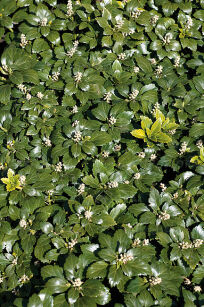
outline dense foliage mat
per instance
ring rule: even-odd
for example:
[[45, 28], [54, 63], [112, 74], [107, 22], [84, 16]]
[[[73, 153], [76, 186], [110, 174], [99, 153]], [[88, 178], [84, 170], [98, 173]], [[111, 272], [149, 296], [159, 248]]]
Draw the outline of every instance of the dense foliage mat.
[[122, 0], [94, 0], [67, 1], [61, 0], [0, 0], [0, 41], [1, 51], [0, 84], [0, 297], [0, 306], [33, 307], [81, 307], [112, 306], [116, 307], [165, 306], [204, 306], [202, 286], [204, 272], [204, 232], [203, 228], [204, 208], [204, 150], [202, 139], [204, 132], [204, 67], [203, 62], [204, 0]]

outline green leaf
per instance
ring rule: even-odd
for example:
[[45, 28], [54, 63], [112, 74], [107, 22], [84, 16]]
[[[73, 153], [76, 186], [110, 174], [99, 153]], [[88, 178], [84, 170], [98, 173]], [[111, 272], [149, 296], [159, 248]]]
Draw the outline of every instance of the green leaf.
[[84, 283], [83, 288], [84, 295], [91, 297], [95, 297], [99, 296], [101, 291], [104, 287], [102, 283], [101, 282], [97, 280], [92, 280], [90, 279], [88, 280]]
[[93, 279], [100, 278], [104, 278], [106, 276], [107, 272], [106, 270], [108, 265], [106, 262], [102, 261], [98, 261], [94, 263], [88, 268], [87, 273], [87, 278]]
[[103, 131], [98, 131], [100, 132], [93, 132], [92, 137], [91, 135], [91, 140], [96, 146], [100, 146], [104, 145], [108, 143], [112, 140], [111, 136], [107, 133]]
[[139, 67], [146, 73], [151, 73], [152, 71], [152, 67], [149, 60], [147, 60], [144, 56], [136, 55], [135, 58]]
[[74, 304], [77, 300], [79, 297], [79, 291], [74, 289], [75, 288], [71, 288], [68, 293], [68, 301], [70, 304]]
[[125, 211], [126, 207], [127, 207], [126, 204], [122, 203], [123, 204], [119, 204], [111, 210], [110, 214], [114, 220], [115, 219], [116, 219], [121, 213]]
[[142, 291], [138, 297], [138, 299], [142, 306], [146, 307], [151, 306], [152, 306], [154, 302], [153, 298], [150, 293], [146, 290]]
[[37, 40], [36, 38], [33, 44], [33, 48], [32, 49], [33, 53], [38, 53], [44, 51], [49, 50], [49, 48], [50, 48], [48, 44], [45, 40], [41, 38], [37, 38]]
[[197, 267], [193, 273], [193, 277], [192, 281], [195, 283], [199, 284], [203, 279], [204, 273], [204, 266], [202, 265], [201, 265]]
[[[37, 84], [39, 84], [39, 79], [38, 74], [35, 70], [31, 69], [27, 70], [24, 70], [23, 72], [23, 76], [24, 82], [32, 83]], [[20, 83], [19, 81], [18, 85]]]
[[110, 108], [110, 106], [105, 102], [101, 102], [97, 108], [93, 110], [92, 111], [93, 115], [98, 119], [104, 121], [106, 121], [108, 119], [108, 115]]
[[41, 300], [37, 294], [33, 294], [29, 299], [28, 305], [26, 306], [31, 307], [43, 307], [43, 304]]
[[85, 176], [82, 181], [87, 185], [92, 187], [95, 188], [99, 187], [99, 182], [97, 178], [95, 178], [91, 175], [87, 176]]
[[145, 282], [144, 281], [141, 277], [135, 277], [133, 280], [132, 279], [128, 285], [127, 290], [129, 292], [136, 293], [140, 293], [141, 291], [144, 287]]
[[11, 88], [10, 85], [0, 85], [0, 101], [2, 104], [6, 104], [9, 103], [10, 99], [11, 92]]
[[115, 60], [112, 66], [112, 71], [113, 69], [114, 73], [119, 74], [122, 72], [122, 67], [119, 60]]
[[60, 43], [60, 36], [58, 32], [56, 31], [52, 31], [48, 34], [47, 38], [51, 43], [55, 45], [59, 45]]
[[123, 274], [121, 268], [117, 269], [116, 266], [117, 265], [112, 265], [110, 268], [108, 276], [108, 280], [111, 287], [113, 287], [119, 284], [121, 281], [123, 277]]
[[49, 279], [45, 285], [46, 288], [48, 288], [51, 294], [61, 293], [67, 291], [70, 286], [70, 284], [63, 278], [56, 278], [58, 277]]
[[202, 123], [197, 123], [195, 124], [191, 127], [191, 128], [189, 132], [190, 136], [196, 138], [204, 135], [204, 124]]

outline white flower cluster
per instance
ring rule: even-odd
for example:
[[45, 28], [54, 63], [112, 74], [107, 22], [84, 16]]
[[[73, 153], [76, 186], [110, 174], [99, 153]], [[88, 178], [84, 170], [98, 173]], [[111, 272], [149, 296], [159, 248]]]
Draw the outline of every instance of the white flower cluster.
[[166, 211], [162, 212], [161, 212], [158, 217], [160, 218], [158, 219], [165, 220], [171, 219], [170, 218], [170, 214], [166, 213]]
[[42, 99], [44, 96], [45, 95], [40, 92], [38, 92], [36, 96], [38, 97], [36, 98]]
[[3, 70], [2, 73], [5, 74], [9, 73], [9, 69], [10, 70], [8, 66], [9, 65], [3, 64], [2, 67]]
[[133, 247], [140, 246], [141, 240], [138, 238], [137, 238], [133, 241], [132, 245]]
[[130, 183], [129, 180], [124, 180], [123, 183], [125, 184], [129, 184]]
[[84, 214], [85, 218], [88, 220], [90, 220], [93, 214], [93, 212], [89, 210], [86, 210]]
[[186, 285], [190, 285], [191, 283], [191, 281], [187, 278], [185, 276], [184, 281], [185, 286]]
[[152, 277], [149, 279], [150, 285], [150, 286], [154, 286], [160, 284], [162, 281], [163, 280], [159, 277]]
[[23, 48], [28, 44], [28, 40], [27, 40], [25, 35], [23, 34], [22, 33], [20, 38], [21, 38], [20, 46]]
[[49, 147], [53, 146], [52, 145], [51, 141], [49, 137], [47, 137], [44, 142], [45, 146]]
[[140, 158], [144, 159], [145, 157], [145, 152], [139, 152], [138, 154], [139, 158]]
[[180, 244], [179, 242], [179, 247], [182, 249], [186, 249], [193, 248], [193, 246], [192, 242], [181, 242]]
[[151, 112], [155, 118], [156, 115], [156, 111], [160, 109], [160, 106], [158, 102], [157, 101], [153, 108]]
[[193, 242], [195, 248], [199, 248], [203, 243], [203, 240], [201, 239], [197, 239], [193, 241]]
[[14, 140], [10, 141], [7, 141], [7, 147], [12, 148], [13, 148], [14, 144]]
[[25, 85], [21, 84], [20, 84], [17, 86], [19, 90], [25, 94], [26, 94], [28, 89], [27, 88]]
[[25, 283], [25, 282], [30, 280], [30, 278], [26, 275], [24, 274], [18, 281], [21, 283]]
[[144, 239], [143, 242], [142, 246], [143, 245], [144, 246], [148, 246], [149, 244], [149, 239]]
[[176, 133], [176, 129], [175, 129], [168, 131], [169, 134], [174, 135]]
[[69, 243], [68, 241], [68, 247], [69, 249], [73, 249], [74, 246], [78, 243], [76, 239], [72, 239]]
[[118, 182], [114, 181], [110, 182], [107, 183], [109, 188], [117, 188], [118, 186]]
[[14, 266], [17, 265], [17, 258], [14, 258], [12, 262], [13, 267]]
[[104, 98], [104, 102], [105, 101], [108, 103], [110, 103], [112, 94], [111, 92], [106, 92], [108, 93], [105, 93], [103, 100]]
[[134, 66], [133, 70], [135, 74], [136, 73], [137, 74], [140, 70], [141, 69], [137, 66]]
[[47, 193], [48, 194], [51, 196], [54, 194], [54, 190], [48, 190]]
[[197, 292], [201, 292], [202, 290], [203, 289], [199, 286], [194, 286], [194, 291]]
[[135, 19], [137, 19], [143, 11], [144, 10], [141, 10], [137, 8], [135, 8], [131, 13], [131, 17]]
[[129, 99], [130, 100], [135, 100], [139, 93], [139, 91], [138, 90], [134, 90], [131, 94], [130, 92]]
[[171, 33], [167, 33], [163, 39], [164, 46], [165, 45], [171, 44], [170, 43], [172, 39], [172, 34]]
[[125, 264], [130, 261], [134, 259], [135, 258], [131, 255], [126, 253], [118, 255], [121, 256], [116, 260], [121, 261], [122, 261], [123, 264]]
[[121, 145], [120, 144], [116, 144], [114, 147], [114, 149], [116, 152], [121, 150]]
[[177, 199], [179, 195], [178, 192], [175, 192], [173, 195], [173, 199]]
[[114, 125], [116, 122], [116, 118], [112, 116], [108, 119], [109, 125]]
[[70, 17], [74, 14], [73, 10], [72, 1], [70, 0], [68, 0], [67, 5], [67, 16]]
[[63, 166], [62, 162], [58, 162], [55, 167], [55, 171], [58, 172], [62, 172], [62, 168]]
[[83, 74], [81, 72], [77, 72], [74, 76], [74, 79], [76, 83], [79, 83], [81, 81]]
[[45, 17], [41, 19], [40, 24], [42, 27], [47, 26], [48, 19]]
[[105, 151], [102, 153], [102, 157], [105, 158], [109, 157], [109, 152]]
[[202, 140], [198, 140], [196, 143], [196, 145], [200, 150], [203, 146], [203, 144]]
[[150, 159], [152, 161], [153, 161], [157, 158], [156, 154], [151, 154]]
[[133, 243], [132, 246], [134, 247], [141, 246], [140, 244], [142, 244], [142, 246], [146, 246], [150, 245], [149, 244], [149, 239], [144, 239], [142, 243], [141, 240], [138, 238], [136, 238]]
[[159, 18], [159, 16], [157, 15], [155, 15], [151, 17], [150, 22], [152, 26], [155, 26]]
[[163, 193], [167, 188], [165, 185], [166, 184], [160, 183], [160, 187], [162, 190]]
[[189, 16], [187, 16], [187, 20], [186, 23], [185, 28], [189, 30], [193, 25], [193, 21], [191, 17]]
[[28, 224], [25, 219], [21, 219], [19, 223], [19, 226], [22, 228], [26, 229], [26, 228]]
[[115, 29], [118, 30], [123, 26], [124, 22], [122, 19], [118, 19], [115, 26]]
[[51, 79], [52, 77], [52, 81], [58, 81], [60, 74], [60, 72], [55, 72], [53, 73]]
[[130, 28], [128, 32], [124, 32], [121, 34], [125, 37], [129, 36], [130, 35], [135, 33], [135, 30], [132, 28], [131, 30]]
[[177, 56], [174, 61], [174, 67], [176, 67], [176, 68], [180, 66], [180, 56]]
[[0, 164], [0, 170], [4, 170], [5, 166], [1, 163]]
[[125, 53], [121, 53], [118, 55], [118, 59], [121, 60], [125, 60], [126, 58], [126, 54]]
[[75, 120], [72, 124], [72, 127], [76, 127], [79, 123], [79, 120]]
[[189, 151], [190, 149], [191, 148], [187, 148], [187, 142], [183, 142], [181, 145], [181, 149], [180, 147], [179, 152], [180, 150], [179, 155], [183, 155], [184, 153]]
[[4, 277], [0, 277], [0, 284], [3, 283]]
[[151, 58], [150, 61], [152, 65], [156, 65], [157, 63], [155, 58]]
[[22, 175], [21, 175], [19, 179], [21, 185], [24, 185], [26, 180], [26, 176]]
[[155, 70], [155, 74], [157, 78], [161, 76], [163, 71], [163, 67], [161, 65], [157, 66], [157, 68]]
[[78, 278], [73, 281], [72, 282], [74, 288], [78, 290], [82, 290], [81, 286], [82, 286], [83, 283], [80, 278]]
[[67, 56], [71, 58], [75, 53], [77, 49], [79, 43], [80, 42], [76, 40], [73, 44], [74, 47], [69, 50], [66, 54]]
[[73, 141], [77, 143], [82, 139], [82, 135], [80, 131], [75, 131], [74, 135], [72, 139]]
[[32, 97], [30, 93], [27, 93], [26, 95], [26, 99], [29, 101]]
[[135, 173], [133, 177], [133, 178], [137, 180], [140, 179], [141, 176], [139, 172], [137, 173]]
[[79, 195], [85, 192], [85, 184], [83, 183], [79, 185], [78, 190], [77, 190]]
[[74, 113], [72, 114], [78, 113], [78, 109], [77, 105], [75, 105], [72, 110], [71, 112]]

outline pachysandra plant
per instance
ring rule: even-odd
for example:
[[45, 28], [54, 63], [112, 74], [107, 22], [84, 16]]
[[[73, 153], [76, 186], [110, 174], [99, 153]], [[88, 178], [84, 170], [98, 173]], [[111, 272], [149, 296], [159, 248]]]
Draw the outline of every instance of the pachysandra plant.
[[6, 190], [10, 192], [11, 191], [13, 191], [17, 189], [21, 190], [22, 188], [22, 184], [20, 179], [20, 175], [15, 175], [15, 173], [12, 169], [8, 169], [7, 176], [9, 177], [5, 178], [1, 178], [1, 180], [5, 185], [6, 183]]
[[105, 306], [124, 307], [181, 306], [190, 307], [203, 306], [204, 205], [204, 152], [202, 140], [204, 133], [203, 93], [204, 89], [203, 50], [203, 0], [188, 1], [180, 0], [100, 0], [0, 0], [0, 229], [0, 306], [28, 307], [35, 306], [90, 307]]
[[202, 145], [200, 148], [200, 155], [198, 156], [193, 156], [190, 161], [192, 163], [194, 163], [198, 165], [204, 165], [204, 148]]
[[179, 125], [175, 123], [175, 119], [171, 120], [167, 117], [166, 119], [165, 117], [160, 110], [156, 109], [155, 113], [156, 121], [154, 122], [149, 118], [145, 116], [141, 116], [141, 128], [143, 129], [136, 129], [131, 132], [132, 135], [137, 138], [142, 139], [149, 145], [151, 146], [153, 141], [154, 142], [163, 143], [167, 143], [172, 142], [172, 139], [167, 133], [178, 128]]

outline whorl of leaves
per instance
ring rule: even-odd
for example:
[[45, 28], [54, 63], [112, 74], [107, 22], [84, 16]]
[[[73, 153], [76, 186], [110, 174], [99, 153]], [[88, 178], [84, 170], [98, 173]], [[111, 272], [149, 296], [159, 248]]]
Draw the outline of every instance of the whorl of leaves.
[[204, 133], [204, 67], [203, 62], [204, 0], [126, 0], [120, 1], [62, 0], [0, 0], [0, 40], [1, 52], [0, 75], [0, 287], [0, 306], [5, 307], [51, 307], [94, 307], [102, 305], [120, 307], [163, 306], [202, 306], [204, 301], [202, 290], [204, 271], [203, 261], [204, 249], [203, 241], [204, 195], [203, 177], [204, 173], [204, 151], [202, 141]]

